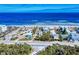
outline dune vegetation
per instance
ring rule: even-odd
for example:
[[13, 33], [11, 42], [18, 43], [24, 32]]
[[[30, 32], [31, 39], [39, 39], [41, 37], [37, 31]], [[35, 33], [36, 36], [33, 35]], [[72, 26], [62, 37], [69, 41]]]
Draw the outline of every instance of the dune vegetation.
[[29, 45], [25, 44], [21, 45], [23, 44], [9, 44], [11, 45], [7, 44], [9, 45], [5, 44], [0, 44], [0, 55], [29, 55], [32, 51], [32, 47]]
[[75, 47], [61, 45], [51, 45], [53, 46], [48, 46], [46, 49], [39, 52], [38, 55], [79, 55], [79, 46], [73, 46]]

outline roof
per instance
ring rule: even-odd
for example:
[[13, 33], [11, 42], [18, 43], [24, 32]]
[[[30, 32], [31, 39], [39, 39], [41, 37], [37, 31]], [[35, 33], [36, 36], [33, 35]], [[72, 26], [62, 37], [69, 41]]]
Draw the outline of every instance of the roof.
[[52, 31], [50, 31], [52, 35], [56, 35], [56, 33], [53, 29]]
[[75, 32], [71, 32], [70, 35], [71, 38], [75, 40], [79, 40], [79, 34]]
[[32, 33], [26, 33], [26, 35], [32, 35]]

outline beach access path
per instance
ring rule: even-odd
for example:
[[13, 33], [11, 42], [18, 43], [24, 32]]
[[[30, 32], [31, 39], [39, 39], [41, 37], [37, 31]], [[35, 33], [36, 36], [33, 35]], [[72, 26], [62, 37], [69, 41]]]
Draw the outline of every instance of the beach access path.
[[25, 43], [32, 46], [33, 50], [33, 53], [32, 51], [31, 55], [35, 55], [40, 51], [44, 49], [49, 46], [52, 46], [54, 44], [62, 45], [71, 46], [76, 46], [74, 45], [79, 46], [79, 42], [73, 42], [61, 41], [63, 42], [57, 41], [50, 41], [52, 42], [46, 41], [8, 41], [10, 42], [1, 41], [0, 44], [2, 43], [7, 44], [13, 44], [17, 43], [20, 44], [24, 44]]

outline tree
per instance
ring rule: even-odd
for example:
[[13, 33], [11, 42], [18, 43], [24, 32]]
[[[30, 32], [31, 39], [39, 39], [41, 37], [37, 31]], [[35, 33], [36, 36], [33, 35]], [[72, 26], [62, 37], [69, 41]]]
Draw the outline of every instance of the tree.
[[61, 28], [57, 29], [56, 33], [57, 31], [57, 34], [67, 34], [68, 33], [65, 27], [64, 28], [60, 27]]
[[66, 28], [64, 28], [64, 31], [63, 29], [62, 34], [67, 34]]

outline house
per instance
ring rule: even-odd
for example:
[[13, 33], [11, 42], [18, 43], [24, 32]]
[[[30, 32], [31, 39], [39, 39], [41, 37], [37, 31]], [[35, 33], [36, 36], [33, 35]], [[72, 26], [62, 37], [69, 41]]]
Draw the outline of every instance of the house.
[[47, 27], [43, 27], [43, 32], [45, 32], [45, 33], [49, 31], [49, 28]]
[[3, 32], [5, 32], [7, 30], [7, 26], [5, 25], [0, 25], [0, 33]]
[[77, 33], [75, 32], [77, 31], [74, 31], [70, 33], [68, 37], [68, 41], [79, 41], [79, 34]]
[[75, 32], [79, 33], [79, 28], [75, 30], [77, 31]]
[[67, 27], [66, 30], [69, 35], [70, 33], [70, 31]]
[[36, 34], [38, 35], [36, 36], [40, 36], [39, 37], [43, 35], [43, 32], [42, 31], [38, 31]]
[[61, 35], [62, 39], [65, 39], [66, 40], [68, 36], [68, 34], [63, 35], [65, 34]]
[[40, 36], [39, 37], [43, 35], [43, 33], [47, 33], [49, 30], [49, 28], [47, 27], [39, 27], [39, 28], [36, 33], [38, 35], [36, 36]]
[[57, 33], [53, 30], [50, 31], [51, 34], [50, 34], [53, 39], [59, 39], [59, 35], [57, 34], [55, 34]]
[[25, 35], [26, 38], [31, 39], [32, 39], [32, 31], [27, 31], [27, 33]]

